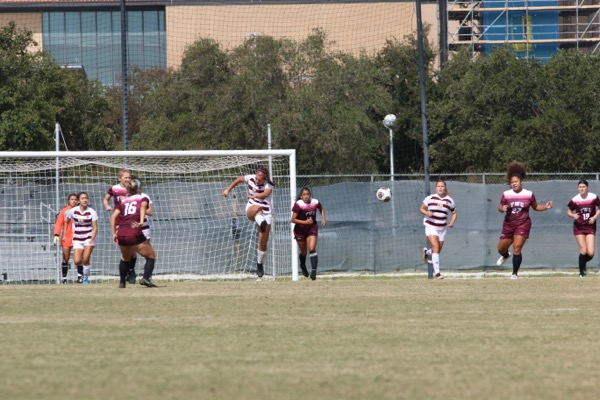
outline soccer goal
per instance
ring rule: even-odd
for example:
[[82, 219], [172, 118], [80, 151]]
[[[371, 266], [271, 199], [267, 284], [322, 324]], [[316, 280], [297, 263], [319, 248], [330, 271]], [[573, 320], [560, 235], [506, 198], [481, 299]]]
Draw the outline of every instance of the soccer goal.
[[[117, 244], [112, 243], [109, 222], [110, 214], [104, 210], [102, 202], [109, 188], [117, 183], [118, 170], [127, 168], [143, 182], [143, 191], [152, 199], [154, 210], [152, 244], [157, 254], [154, 278], [158, 280], [239, 279], [255, 277], [257, 237], [256, 225], [245, 217], [247, 191], [244, 185], [238, 185], [228, 198], [222, 196], [223, 190], [238, 176], [254, 173], [257, 167], [267, 168], [274, 183], [274, 217], [265, 264], [265, 274], [275, 277], [288, 276], [294, 280], [298, 279], [296, 250], [291, 233], [290, 215], [296, 192], [295, 150], [246, 150], [242, 151], [159, 151], [92, 152], [0, 152], [0, 282], [5, 283], [57, 283], [59, 279], [62, 256], [59, 247], [52, 244], [55, 217], [66, 204], [69, 193], [88, 192], [90, 205], [99, 215], [96, 246], [91, 258], [91, 282], [117, 280], [120, 254]], [[75, 280], [76, 272], [71, 258], [68, 282]], [[143, 271], [143, 257], [138, 257], [136, 271]]]

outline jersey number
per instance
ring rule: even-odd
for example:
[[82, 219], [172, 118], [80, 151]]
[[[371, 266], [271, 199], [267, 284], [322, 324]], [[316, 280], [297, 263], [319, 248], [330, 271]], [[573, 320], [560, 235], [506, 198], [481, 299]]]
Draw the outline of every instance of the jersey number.
[[137, 202], [133, 201], [135, 202], [127, 203], [125, 206], [124, 212], [125, 216], [135, 214], [137, 210]]

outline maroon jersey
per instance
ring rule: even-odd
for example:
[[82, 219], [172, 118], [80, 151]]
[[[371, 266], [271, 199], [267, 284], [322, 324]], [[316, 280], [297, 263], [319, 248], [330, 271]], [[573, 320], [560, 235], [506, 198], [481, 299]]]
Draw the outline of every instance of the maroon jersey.
[[506, 223], [517, 225], [526, 222], [530, 220], [529, 211], [532, 203], [537, 203], [535, 196], [530, 190], [522, 189], [518, 194], [511, 189], [504, 192], [500, 202], [501, 205], [508, 205], [504, 221]]
[[589, 193], [584, 200], [579, 194], [572, 198], [568, 205], [569, 210], [578, 215], [578, 217], [574, 222], [574, 235], [583, 234], [594, 234], [596, 230], [596, 221], [592, 224], [589, 223], [589, 219], [596, 214], [597, 208], [600, 207], [600, 199], [593, 193]]
[[132, 223], [140, 223], [141, 207], [143, 202], [149, 203], [149, 198], [138, 194], [123, 198], [122, 198], [119, 206], [120, 214], [118, 218], [118, 237], [135, 237], [139, 235], [143, 235], [141, 226], [137, 228], [132, 227]]
[[119, 206], [121, 202], [127, 195], [127, 189], [122, 186], [119, 184], [113, 186], [107, 190], [107, 194], [113, 197], [114, 202], [114, 206], [113, 209], [117, 209]]
[[312, 217], [313, 223], [311, 224], [296, 224], [294, 228], [294, 233], [297, 238], [312, 235], [316, 235], [318, 232], [318, 226], [316, 220], [317, 212], [322, 209], [321, 203], [316, 198], [311, 198], [310, 202], [306, 203], [301, 199], [295, 202], [291, 212], [296, 213], [298, 221], [299, 220], [305, 221]]

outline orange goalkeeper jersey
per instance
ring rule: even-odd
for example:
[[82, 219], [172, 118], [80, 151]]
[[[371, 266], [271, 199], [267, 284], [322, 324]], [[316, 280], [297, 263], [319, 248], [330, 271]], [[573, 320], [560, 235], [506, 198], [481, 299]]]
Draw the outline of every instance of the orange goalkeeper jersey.
[[72, 221], [65, 222], [65, 213], [72, 208], [67, 204], [60, 212], [57, 217], [54, 227], [54, 235], [60, 235], [62, 230], [61, 246], [66, 247], [73, 247], [73, 232]]

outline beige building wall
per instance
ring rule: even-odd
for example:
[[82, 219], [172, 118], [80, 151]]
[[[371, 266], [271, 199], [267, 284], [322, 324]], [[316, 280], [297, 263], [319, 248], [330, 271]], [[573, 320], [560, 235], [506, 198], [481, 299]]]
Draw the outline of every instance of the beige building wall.
[[42, 16], [40, 12], [35, 12], [33, 13], [0, 13], [0, 27], [4, 27], [12, 21], [16, 22], [17, 28], [24, 28], [33, 32], [33, 39], [38, 45], [29, 47], [29, 51], [39, 51], [42, 47]]
[[[230, 49], [236, 47], [252, 34], [299, 40], [305, 39], [314, 29], [321, 28], [326, 32], [328, 40], [335, 42], [333, 48], [346, 52], [357, 53], [363, 50], [373, 54], [383, 47], [387, 39], [395, 38], [401, 40], [407, 35], [416, 32], [416, 11], [415, 2], [389, 3], [305, 4], [258, 5], [172, 6], [166, 7], [167, 55], [167, 66], [177, 68], [180, 64], [185, 49], [199, 38], [212, 38], [221, 44], [223, 49]], [[422, 4], [422, 13], [423, 23], [430, 25], [429, 40], [434, 48], [438, 49], [438, 25], [437, 4]]]

